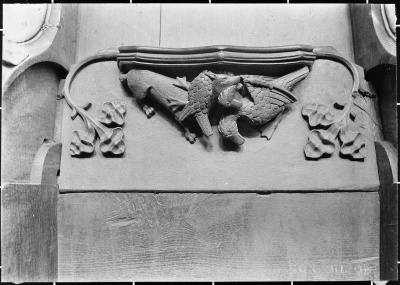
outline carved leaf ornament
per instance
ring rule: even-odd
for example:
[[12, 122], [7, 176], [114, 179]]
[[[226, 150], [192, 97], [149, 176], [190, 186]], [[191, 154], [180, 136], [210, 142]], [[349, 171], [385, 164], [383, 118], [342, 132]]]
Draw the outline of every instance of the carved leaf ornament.
[[[349, 100], [347, 104], [334, 104], [339, 108], [344, 110], [342, 115], [336, 118], [332, 114], [327, 106], [320, 104], [312, 104], [303, 106], [301, 113], [307, 120], [310, 127], [322, 127], [319, 129], [314, 129], [310, 132], [308, 140], [304, 148], [305, 157], [312, 159], [317, 159], [327, 155], [329, 156], [335, 152], [335, 140], [339, 133], [340, 150], [340, 154], [345, 158], [356, 160], [363, 160], [366, 156], [366, 143], [363, 134], [355, 128], [364, 128], [364, 113], [357, 110], [357, 108], [365, 112], [367, 112], [355, 103], [356, 99], [365, 95], [356, 92]], [[326, 126], [330, 126], [327, 130], [321, 129]], [[350, 127], [350, 121], [355, 123]]]
[[93, 127], [89, 127], [84, 131], [74, 131], [72, 137], [70, 148], [71, 155], [74, 156], [79, 156], [85, 154], [90, 154], [94, 152], [95, 131]]
[[104, 153], [108, 153], [112, 154], [117, 155], [123, 154], [125, 150], [124, 135], [124, 131], [120, 128], [113, 128], [111, 134], [107, 136], [105, 136], [102, 140], [101, 138], [100, 146], [100, 150]]
[[341, 130], [339, 137], [342, 143], [340, 153], [346, 156], [349, 156], [355, 159], [362, 159], [366, 157], [365, 141], [361, 133], [357, 131], [352, 131], [347, 128], [345, 128]]
[[96, 119], [89, 115], [87, 111], [92, 107], [91, 102], [83, 106], [79, 106], [73, 102], [70, 93], [70, 86], [73, 79], [79, 71], [88, 64], [92, 62], [115, 60], [119, 51], [113, 50], [105, 50], [85, 59], [77, 64], [72, 66], [70, 72], [65, 80], [63, 90], [59, 97], [64, 97], [67, 103], [72, 109], [71, 119], [73, 120], [79, 115], [85, 123], [85, 131], [73, 131], [70, 147], [70, 152], [71, 156], [89, 156], [93, 154], [95, 150], [95, 142], [97, 137], [100, 141], [99, 146], [102, 153], [109, 156], [119, 156], [125, 152], [124, 133], [121, 127], [124, 125], [124, 118], [126, 111], [126, 106], [124, 101], [105, 102], [102, 106], [102, 118]]
[[309, 135], [309, 139], [307, 143], [304, 148], [304, 151], [307, 157], [315, 159], [321, 157], [325, 154], [331, 155], [335, 150], [335, 139], [337, 134], [335, 135], [334, 131], [330, 130], [320, 130], [312, 130]]
[[116, 101], [112, 102], [105, 102], [102, 107], [102, 112], [104, 116], [101, 119], [101, 123], [105, 124], [106, 125], [110, 125], [114, 124], [120, 126], [124, 125], [124, 117], [126, 110], [126, 106], [125, 102], [121, 101]]
[[327, 126], [331, 125], [334, 121], [334, 115], [332, 114], [327, 106], [319, 104], [309, 104], [311, 105], [307, 105], [302, 108], [302, 115], [308, 117], [308, 122], [311, 127], [315, 127], [320, 125], [323, 126]]
[[94, 119], [90, 117], [79, 108], [75, 109], [74, 110], [72, 119], [76, 117], [75, 112], [81, 115], [86, 123], [86, 131], [74, 131], [73, 134], [70, 147], [70, 152], [72, 156], [84, 156], [92, 154], [94, 151], [94, 145], [97, 133], [100, 140], [100, 149], [102, 153], [109, 155], [119, 155], [123, 154], [125, 150], [124, 133], [121, 127], [112, 128], [112, 129], [106, 127], [105, 125], [123, 125], [126, 108], [125, 102], [121, 101], [116, 101], [112, 102], [107, 102], [103, 104], [102, 112], [104, 116], [98, 122]]

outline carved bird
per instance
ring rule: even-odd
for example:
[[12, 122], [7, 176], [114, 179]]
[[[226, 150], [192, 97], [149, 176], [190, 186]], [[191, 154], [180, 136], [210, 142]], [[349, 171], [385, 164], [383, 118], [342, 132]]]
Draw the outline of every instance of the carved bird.
[[244, 139], [240, 134], [237, 127], [237, 120], [241, 117], [248, 123], [252, 125], [263, 125], [268, 122], [277, 117], [273, 123], [265, 126], [261, 131], [261, 135], [270, 139], [278, 124], [285, 106], [296, 101], [296, 97], [289, 91], [296, 83], [303, 79], [308, 75], [309, 71], [308, 66], [279, 78], [274, 79], [269, 77], [261, 76], [245, 75], [241, 76], [243, 80], [246, 93], [250, 96], [242, 97], [238, 96], [237, 88], [228, 88], [219, 94], [218, 102], [225, 107], [234, 107], [228, 110], [221, 119], [218, 127], [221, 134], [235, 143], [240, 145], [244, 143]]
[[202, 71], [190, 84], [188, 94], [188, 102], [182, 110], [178, 118], [181, 123], [190, 116], [194, 116], [203, 132], [206, 136], [211, 136], [213, 133], [208, 115], [211, 108], [219, 94], [228, 86], [237, 85], [240, 81], [240, 76], [217, 75], [209, 71]]

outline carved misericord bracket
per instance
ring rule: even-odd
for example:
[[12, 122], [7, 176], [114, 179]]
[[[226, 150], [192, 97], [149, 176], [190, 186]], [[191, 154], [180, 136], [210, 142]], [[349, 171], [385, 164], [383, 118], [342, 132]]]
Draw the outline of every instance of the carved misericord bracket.
[[[317, 159], [331, 155], [335, 150], [335, 140], [338, 136], [341, 144], [340, 153], [342, 157], [361, 161], [365, 156], [365, 137], [359, 129], [363, 127], [360, 111], [368, 114], [356, 100], [373, 99], [368, 83], [359, 74], [356, 65], [346, 59], [333, 49], [328, 47], [294, 46], [263, 48], [258, 48], [227, 46], [212, 46], [208, 47], [175, 49], [171, 48], [133, 47], [125, 46], [115, 50], [107, 50], [88, 58], [74, 67], [67, 78], [64, 89], [64, 95], [68, 104], [73, 110], [73, 117], [80, 116], [85, 121], [86, 131], [74, 131], [71, 146], [71, 155], [77, 156], [93, 153], [96, 134], [100, 139], [100, 149], [104, 154], [121, 155], [125, 150], [122, 128], [126, 108], [124, 102], [108, 102], [103, 104], [103, 111], [105, 118], [99, 121], [92, 118], [85, 112], [90, 105], [80, 107], [72, 102], [69, 92], [71, 82], [76, 73], [83, 67], [91, 63], [106, 60], [116, 60], [121, 71], [120, 80], [138, 102], [149, 119], [156, 113], [148, 102], [154, 101], [172, 114], [184, 130], [186, 139], [191, 143], [196, 142], [196, 134], [189, 129], [190, 121], [196, 121], [205, 137], [213, 135], [210, 120], [210, 116], [219, 116], [218, 130], [223, 137], [238, 145], [244, 144], [245, 140], [239, 132], [236, 120], [240, 119], [251, 125], [259, 126], [261, 135], [270, 140], [283, 116], [283, 111], [298, 99], [292, 92], [294, 85], [307, 77], [315, 60], [320, 59], [335, 61], [345, 66], [352, 75], [353, 85], [346, 103], [337, 102], [334, 107], [342, 112], [336, 118], [327, 106], [320, 104], [310, 104], [303, 107], [301, 113], [307, 120], [311, 129], [308, 141], [303, 149], [306, 158]], [[110, 128], [110, 124], [118, 127]], [[268, 76], [263, 71], [268, 70]], [[219, 109], [219, 114], [213, 114]], [[229, 70], [236, 70], [234, 74]]]

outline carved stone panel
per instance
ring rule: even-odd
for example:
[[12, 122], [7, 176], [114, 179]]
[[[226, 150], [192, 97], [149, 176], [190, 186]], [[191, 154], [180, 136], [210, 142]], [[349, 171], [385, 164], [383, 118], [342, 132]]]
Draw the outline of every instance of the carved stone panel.
[[120, 190], [127, 191], [254, 191], [258, 192], [291, 191], [377, 190], [379, 185], [373, 141], [381, 136], [380, 123], [375, 112], [376, 96], [364, 79], [362, 70], [330, 48], [316, 48], [309, 46], [294, 46], [267, 48], [255, 48], [227, 46], [213, 46], [201, 48], [172, 49], [137, 47], [121, 47], [119, 51], [109, 50], [93, 56], [74, 66], [66, 80], [64, 90], [65, 103], [63, 125], [63, 149], [60, 179], [60, 191]]

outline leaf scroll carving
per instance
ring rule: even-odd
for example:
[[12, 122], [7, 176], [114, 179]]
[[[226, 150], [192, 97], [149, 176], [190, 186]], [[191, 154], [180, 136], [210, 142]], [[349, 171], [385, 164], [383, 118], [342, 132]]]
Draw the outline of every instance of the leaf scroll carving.
[[311, 130], [308, 141], [304, 148], [304, 152], [306, 157], [314, 159], [320, 158], [325, 154], [330, 155], [335, 152], [335, 139], [339, 131], [339, 129], [335, 124], [327, 130], [319, 129]]
[[125, 149], [124, 137], [124, 133], [122, 129], [120, 128], [114, 128], [109, 136], [106, 137], [101, 139], [100, 145], [100, 149], [103, 153], [107, 154], [120, 155], [124, 153]]
[[80, 156], [92, 154], [94, 151], [95, 129], [91, 126], [88, 126], [87, 130], [85, 131], [74, 131], [72, 137], [70, 148], [70, 152], [72, 156]]
[[95, 149], [94, 144], [97, 136], [100, 140], [100, 149], [103, 154], [118, 156], [125, 152], [124, 133], [121, 127], [111, 128], [104, 126], [107, 125], [115, 125], [122, 126], [124, 123], [124, 117], [126, 110], [125, 101], [115, 101], [113, 102], [105, 102], [102, 109], [103, 117], [99, 120], [94, 119], [85, 112], [85, 108], [72, 105], [74, 109], [74, 113], [79, 114], [83, 119], [85, 123], [86, 129], [85, 131], [74, 131], [72, 137], [70, 148], [70, 152], [72, 156], [87, 156], [93, 154]]
[[126, 105], [124, 101], [115, 101], [113, 102], [105, 102], [102, 107], [102, 112], [104, 116], [101, 119], [101, 123], [105, 124], [106, 125], [110, 125], [114, 124], [120, 126], [124, 125], [124, 117], [126, 110]]
[[322, 104], [311, 104], [303, 106], [302, 111], [302, 115], [308, 117], [308, 122], [311, 127], [322, 126], [329, 126], [333, 124], [334, 120], [334, 116], [330, 111], [328, 107]]
[[313, 127], [331, 125], [328, 130], [321, 129], [315, 129], [310, 132], [308, 141], [304, 148], [306, 157], [315, 159], [321, 157], [325, 154], [332, 154], [335, 150], [335, 146], [334, 141], [339, 134], [340, 150], [340, 154], [345, 158], [355, 160], [363, 160], [366, 156], [366, 142], [364, 137], [365, 131], [369, 131], [370, 127], [366, 123], [367, 115], [373, 123], [379, 127], [378, 123], [374, 122], [370, 114], [366, 111], [367, 107], [366, 99], [362, 93], [358, 92], [349, 97], [347, 103], [340, 103], [336, 102], [335, 106], [343, 110], [342, 114], [336, 117], [332, 115], [326, 106], [315, 104], [307, 105], [302, 108], [302, 115], [309, 118], [309, 126]]
[[349, 156], [354, 159], [361, 160], [365, 158], [366, 156], [365, 141], [363, 136], [360, 132], [356, 131], [353, 131], [348, 128], [343, 128], [340, 132], [339, 137], [342, 143], [340, 153], [346, 156]]

